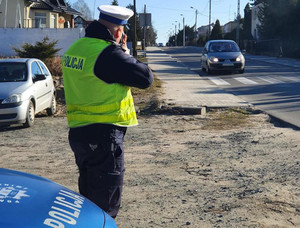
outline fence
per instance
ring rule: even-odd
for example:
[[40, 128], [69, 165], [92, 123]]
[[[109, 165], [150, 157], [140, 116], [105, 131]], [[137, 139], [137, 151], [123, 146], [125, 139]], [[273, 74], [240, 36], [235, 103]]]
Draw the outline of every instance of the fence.
[[58, 41], [56, 48], [61, 48], [57, 55], [62, 55], [71, 44], [79, 38], [84, 36], [85, 32], [83, 28], [76, 28], [70, 29], [72, 28], [60, 29], [48, 29], [32, 28], [28, 29], [24, 28], [0, 28], [0, 56], [8, 57], [17, 55], [16, 54], [12, 47], [16, 47], [19, 48], [25, 43], [35, 44], [37, 41], [41, 41], [44, 37], [48, 36], [51, 42], [53, 39]]

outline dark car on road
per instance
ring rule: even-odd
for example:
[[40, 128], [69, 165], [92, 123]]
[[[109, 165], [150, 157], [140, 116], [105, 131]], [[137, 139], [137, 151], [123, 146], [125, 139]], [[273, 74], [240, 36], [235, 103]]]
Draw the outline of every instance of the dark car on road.
[[201, 66], [202, 70], [207, 72], [209, 75], [213, 71], [229, 71], [241, 73], [244, 73], [245, 65], [245, 59], [237, 44], [231, 40], [210, 40], [204, 46], [201, 58]]

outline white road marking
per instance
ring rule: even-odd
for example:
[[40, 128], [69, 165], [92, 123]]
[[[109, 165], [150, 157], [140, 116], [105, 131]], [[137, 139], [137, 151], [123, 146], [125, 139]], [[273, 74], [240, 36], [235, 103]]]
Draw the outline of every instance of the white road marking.
[[203, 69], [201, 68], [189, 68], [189, 70], [194, 71], [199, 71]]
[[231, 85], [229, 83], [218, 77], [208, 77], [209, 81], [210, 80], [217, 85]]
[[287, 79], [291, 81], [298, 82], [300, 82], [300, 78], [294, 77], [280, 77], [283, 79]]
[[284, 82], [267, 76], [264, 77], [256, 77], [259, 79], [269, 83], [272, 84], [284, 83]]
[[234, 79], [244, 84], [253, 84], [251, 85], [255, 84], [259, 84], [258, 83], [254, 81], [244, 77], [238, 77], [234, 78]]

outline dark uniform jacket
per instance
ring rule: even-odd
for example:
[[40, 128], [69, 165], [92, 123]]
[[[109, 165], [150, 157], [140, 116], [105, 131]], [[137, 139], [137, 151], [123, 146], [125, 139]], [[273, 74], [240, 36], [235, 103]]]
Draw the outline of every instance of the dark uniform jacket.
[[[120, 45], [116, 44], [115, 40], [109, 30], [103, 25], [97, 21], [93, 21], [86, 29], [86, 37], [102, 39], [113, 43], [102, 51], [97, 60], [94, 67], [94, 74], [100, 79], [107, 83], [117, 83], [132, 87], [135, 87], [143, 89], [148, 87], [152, 85], [153, 80], [153, 76], [151, 71], [146, 64], [140, 62], [133, 57], [129, 55], [124, 52]], [[98, 124], [98, 123], [82, 127], [74, 128], [70, 128], [70, 136], [73, 140], [88, 141], [95, 139], [104, 131], [111, 128], [121, 128], [119, 127], [107, 124]]]

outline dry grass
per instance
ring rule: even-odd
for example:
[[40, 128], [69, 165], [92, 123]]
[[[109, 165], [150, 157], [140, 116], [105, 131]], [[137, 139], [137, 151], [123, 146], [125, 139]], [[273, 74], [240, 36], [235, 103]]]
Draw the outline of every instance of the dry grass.
[[61, 77], [62, 75], [61, 58], [61, 57], [56, 56], [56, 57], [49, 59], [45, 62], [45, 63], [50, 71], [52, 75], [59, 76]]
[[162, 81], [160, 81], [154, 74], [154, 80], [152, 86], [146, 89], [144, 89], [132, 88], [132, 93], [137, 111], [138, 113], [143, 114], [143, 115], [152, 113], [158, 110], [160, 107], [161, 102], [160, 97], [161, 93], [163, 92], [162, 87]]
[[202, 129], [207, 130], [221, 130], [236, 129], [236, 128], [248, 126], [251, 123], [250, 118], [251, 112], [242, 109], [236, 108], [231, 108], [229, 109], [219, 109], [212, 111], [207, 114], [207, 120], [202, 128]]
[[[152, 86], [146, 89], [144, 89], [132, 88], [132, 93], [134, 100], [138, 113], [143, 114], [148, 114], [159, 109], [161, 101], [160, 100], [160, 96], [163, 92], [162, 85], [162, 81], [157, 78], [153, 72], [154, 76], [154, 80]], [[147, 58], [143, 56], [138, 56], [138, 60], [142, 62], [147, 62]]]

